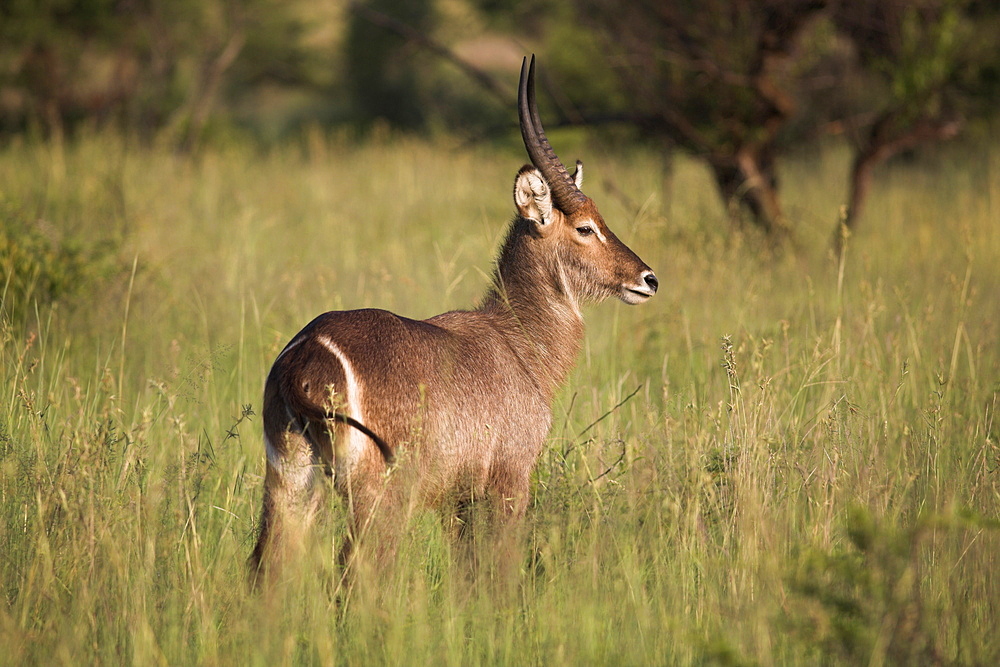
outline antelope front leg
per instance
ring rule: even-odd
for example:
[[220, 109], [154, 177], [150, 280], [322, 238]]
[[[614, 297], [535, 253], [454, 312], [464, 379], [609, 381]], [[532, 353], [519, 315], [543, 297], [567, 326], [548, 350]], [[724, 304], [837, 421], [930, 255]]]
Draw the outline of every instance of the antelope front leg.
[[496, 497], [492, 499], [490, 516], [492, 524], [492, 531], [503, 547], [498, 553], [509, 559], [513, 559], [513, 553], [516, 548], [518, 535], [530, 496], [530, 481], [526, 478], [502, 488], [497, 489]]
[[[517, 582], [520, 565], [522, 522], [530, 496], [530, 486], [529, 473], [507, 473], [494, 477], [484, 500], [481, 504], [485, 514], [480, 524], [485, 523], [486, 540], [480, 540], [481, 544], [472, 546], [476, 576], [480, 577], [484, 574], [490, 578], [492, 584], [498, 588], [497, 592], [507, 591]], [[473, 518], [473, 527], [477, 521]]]

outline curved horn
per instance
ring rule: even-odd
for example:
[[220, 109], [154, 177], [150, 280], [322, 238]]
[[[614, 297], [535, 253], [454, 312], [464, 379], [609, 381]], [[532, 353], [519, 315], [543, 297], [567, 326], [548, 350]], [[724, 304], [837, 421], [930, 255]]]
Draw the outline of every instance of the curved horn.
[[544, 133], [538, 113], [535, 96], [534, 75], [535, 58], [533, 54], [530, 63], [524, 57], [520, 76], [518, 106], [521, 134], [528, 154], [532, 163], [544, 176], [550, 187], [555, 205], [565, 213], [572, 214], [588, 199], [576, 186], [574, 181], [551, 147]]

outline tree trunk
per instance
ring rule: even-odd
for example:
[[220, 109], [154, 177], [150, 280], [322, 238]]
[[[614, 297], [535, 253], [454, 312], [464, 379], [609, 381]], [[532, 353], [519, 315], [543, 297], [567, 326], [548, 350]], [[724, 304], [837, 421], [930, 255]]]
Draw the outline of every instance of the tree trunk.
[[738, 225], [742, 223], [741, 209], [749, 212], [753, 223], [764, 232], [773, 243], [777, 244], [789, 238], [791, 234], [781, 208], [774, 162], [763, 148], [755, 151], [742, 150], [733, 155], [720, 156], [709, 160], [718, 188], [732, 220]]
[[871, 187], [875, 165], [879, 161], [877, 157], [867, 153], [863, 153], [856, 156], [853, 162], [849, 182], [850, 192], [848, 200], [848, 206], [844, 222], [848, 228], [853, 227], [862, 214], [864, 205]]
[[[872, 184], [875, 167], [901, 152], [929, 142], [953, 138], [961, 127], [960, 121], [952, 119], [921, 119], [908, 126], [899, 129], [899, 114], [887, 111], [873, 125], [863, 146], [857, 151], [851, 168], [847, 209], [842, 221], [850, 233], [854, 231], [861, 216]], [[844, 237], [839, 224], [834, 233], [833, 244], [835, 250], [839, 251]]]
[[242, 24], [238, 24], [230, 35], [226, 43], [216, 56], [203, 64], [201, 79], [195, 90], [194, 95], [190, 103], [186, 128], [180, 147], [183, 152], [193, 152], [198, 145], [227, 71], [237, 59], [246, 42], [246, 30]]

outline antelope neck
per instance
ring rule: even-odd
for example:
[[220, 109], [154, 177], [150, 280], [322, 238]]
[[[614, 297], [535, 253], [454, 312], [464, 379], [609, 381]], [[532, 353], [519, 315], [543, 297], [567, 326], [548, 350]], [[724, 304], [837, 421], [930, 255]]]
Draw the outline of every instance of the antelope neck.
[[494, 284], [478, 309], [492, 318], [497, 328], [503, 331], [517, 355], [549, 397], [562, 385], [574, 365], [582, 343], [584, 327], [576, 296], [569, 292], [555, 255], [548, 256], [539, 250], [539, 241], [527, 232], [528, 221], [519, 218], [514, 223], [501, 251], [493, 279]]

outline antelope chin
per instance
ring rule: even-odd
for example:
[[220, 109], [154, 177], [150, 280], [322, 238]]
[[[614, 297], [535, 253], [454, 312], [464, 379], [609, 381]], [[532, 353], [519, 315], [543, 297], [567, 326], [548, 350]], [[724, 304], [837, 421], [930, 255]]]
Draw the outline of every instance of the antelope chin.
[[647, 301], [655, 292], [647, 287], [624, 287], [619, 295], [620, 300], [630, 305], [635, 305]]

